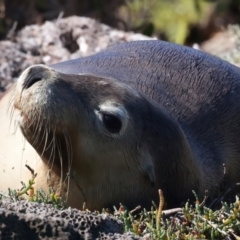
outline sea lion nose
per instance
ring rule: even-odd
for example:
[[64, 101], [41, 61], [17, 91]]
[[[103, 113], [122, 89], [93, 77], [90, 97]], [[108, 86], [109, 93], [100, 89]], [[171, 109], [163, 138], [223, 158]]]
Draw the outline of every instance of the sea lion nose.
[[29, 71], [29, 74], [28, 75], [23, 83], [23, 89], [27, 89], [31, 87], [31, 86], [37, 82], [42, 80], [42, 70], [44, 69], [37, 69], [39, 68], [38, 66], [36, 70], [35, 68], [31, 68]]
[[27, 89], [29, 88], [36, 83], [45, 79], [49, 71], [49, 67], [42, 65], [35, 65], [28, 68], [28, 69], [23, 72], [19, 79], [19, 83], [21, 84], [23, 89]]
[[31, 77], [27, 78], [23, 85], [23, 88], [26, 89], [30, 88], [33, 84], [37, 82], [42, 80], [42, 78], [37, 76], [29, 76]]

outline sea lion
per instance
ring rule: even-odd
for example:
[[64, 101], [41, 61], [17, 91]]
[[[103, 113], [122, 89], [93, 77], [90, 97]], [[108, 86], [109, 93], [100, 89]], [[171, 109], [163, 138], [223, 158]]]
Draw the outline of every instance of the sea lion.
[[[106, 50], [91, 56], [47, 66], [35, 64], [24, 71], [16, 84], [3, 97], [0, 103], [0, 120], [1, 136], [0, 189], [17, 186], [16, 178], [29, 179], [28, 170], [23, 168], [26, 161], [39, 175], [36, 179], [36, 187], [47, 189], [51, 186], [68, 195], [67, 204], [80, 209], [85, 201], [89, 209], [97, 209], [122, 203], [131, 208], [139, 204], [147, 207], [151, 205], [151, 200], [158, 201], [158, 189], [162, 189], [169, 206], [173, 206], [191, 197], [193, 188], [201, 196], [208, 190], [210, 196], [214, 196], [222, 183], [230, 186], [240, 180], [240, 163], [239, 159], [240, 149], [240, 70], [236, 66], [200, 51], [174, 44], [161, 41], [138, 41], [111, 46]], [[11, 119], [19, 129], [9, 131], [10, 117], [4, 114], [10, 100], [10, 114], [14, 110]], [[22, 134], [26, 140], [24, 148], [21, 140]], [[40, 160], [34, 161], [36, 157], [35, 151], [40, 156]], [[226, 175], [223, 166], [224, 162], [226, 167]]]

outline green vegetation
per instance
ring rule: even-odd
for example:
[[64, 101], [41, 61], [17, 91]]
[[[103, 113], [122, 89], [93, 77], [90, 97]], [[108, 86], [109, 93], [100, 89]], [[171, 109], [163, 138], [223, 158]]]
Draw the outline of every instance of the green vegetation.
[[[152, 30], [154, 29], [155, 34], [162, 32], [166, 34], [167, 39], [173, 42], [179, 43], [183, 44], [189, 32], [189, 26], [195, 24], [200, 21], [203, 17], [207, 15], [208, 10], [211, 4], [206, 2], [202, 0], [175, 0], [169, 1], [147, 0], [134, 0], [132, 1], [128, 1], [128, 10], [131, 17], [131, 25], [137, 27], [142, 28], [145, 26], [153, 26]], [[143, 32], [147, 30], [145, 27]], [[148, 34], [152, 32], [150, 32], [144, 32]]]
[[36, 176], [37, 178], [37, 173], [34, 173], [34, 170], [32, 169], [27, 165], [25, 166], [28, 168], [32, 175], [31, 179], [29, 180], [27, 184], [23, 182], [20, 182], [22, 186], [20, 190], [12, 189], [8, 188], [8, 196], [6, 196], [0, 193], [0, 200], [4, 197], [9, 197], [11, 200], [16, 201], [22, 200], [26, 198], [25, 195], [27, 195], [29, 201], [31, 201], [41, 203], [52, 204], [55, 208], [60, 209], [65, 207], [65, 202], [53, 189], [49, 189], [48, 193], [46, 193], [42, 190], [38, 188], [35, 192], [34, 186], [35, 182], [34, 183]]
[[240, 19], [239, 11], [240, 0], [161, 0], [128, 0], [120, 9], [120, 17], [128, 24], [128, 28], [134, 30], [139, 31], [147, 35], [154, 35], [172, 42], [183, 44], [186, 42], [187, 37], [191, 36], [193, 39], [202, 41], [211, 36], [214, 32], [219, 31], [224, 27], [227, 27], [228, 23], [231, 22], [239, 23]]
[[[163, 211], [164, 201], [163, 191], [159, 190], [159, 207], [154, 202], [150, 211], [143, 209], [138, 215], [135, 211], [140, 209], [139, 205], [136, 209], [130, 211], [126, 210], [121, 204], [118, 210], [115, 206], [114, 216], [123, 221], [126, 232], [131, 231], [137, 235], [142, 236], [149, 234], [152, 239], [161, 239], [165, 240], [176, 239], [231, 239], [232, 236], [236, 239], [240, 239], [236, 234], [240, 234], [240, 202], [239, 197], [236, 196], [235, 202], [231, 203], [222, 202], [221, 209], [213, 210], [205, 206], [206, 197], [201, 204], [195, 192], [194, 191], [195, 198], [196, 196], [195, 206], [190, 205], [188, 201], [183, 208], [181, 208]], [[65, 206], [64, 202], [53, 190], [49, 190], [49, 193], [45, 193], [40, 190], [34, 191], [34, 181], [37, 175], [31, 168], [27, 166], [32, 173], [32, 177], [29, 181], [28, 184], [22, 183], [22, 188], [19, 190], [13, 190], [9, 189], [9, 197], [14, 201], [20, 200], [24, 195], [28, 195], [30, 201], [39, 202], [43, 202], [48, 204], [52, 204], [55, 208], [61, 209]], [[103, 209], [104, 214], [109, 212], [107, 210]], [[86, 210], [84, 206], [82, 210]]]
[[161, 200], [158, 209], [154, 204], [150, 212], [144, 210], [140, 213], [140, 217], [134, 217], [132, 212], [128, 212], [127, 210], [115, 211], [115, 214], [124, 222], [126, 231], [131, 231], [138, 235], [143, 236], [150, 233], [151, 239], [162, 239], [166, 240], [175, 239], [240, 239], [237, 235], [240, 233], [240, 202], [237, 196], [234, 203], [230, 203], [223, 202], [221, 208], [215, 211], [205, 206], [204, 200], [201, 205], [197, 199], [194, 207], [187, 202], [184, 207], [172, 216], [170, 217], [166, 217], [162, 208]]

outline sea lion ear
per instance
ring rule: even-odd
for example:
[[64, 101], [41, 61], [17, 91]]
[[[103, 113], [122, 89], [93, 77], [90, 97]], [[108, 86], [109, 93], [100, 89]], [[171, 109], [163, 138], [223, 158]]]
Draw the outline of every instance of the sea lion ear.
[[150, 154], [148, 149], [144, 148], [141, 154], [140, 163], [140, 171], [149, 179], [152, 186], [154, 186], [156, 181], [156, 178], [154, 170], [154, 163], [151, 155]]

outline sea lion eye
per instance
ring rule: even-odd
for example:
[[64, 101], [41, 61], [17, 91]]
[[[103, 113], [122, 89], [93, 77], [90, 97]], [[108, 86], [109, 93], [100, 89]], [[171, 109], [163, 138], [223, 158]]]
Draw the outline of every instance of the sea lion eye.
[[113, 115], [104, 113], [103, 114], [102, 116], [103, 122], [107, 130], [111, 133], [119, 133], [121, 129], [122, 125], [122, 123], [120, 119]]

